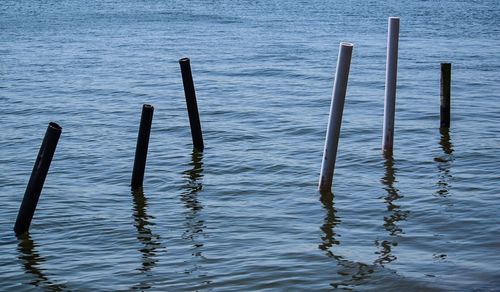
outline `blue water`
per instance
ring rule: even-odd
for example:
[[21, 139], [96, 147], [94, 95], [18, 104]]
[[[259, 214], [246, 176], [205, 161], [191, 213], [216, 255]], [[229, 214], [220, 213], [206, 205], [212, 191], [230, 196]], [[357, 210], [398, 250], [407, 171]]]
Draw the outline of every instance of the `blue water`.
[[[496, 0], [470, 1], [163, 1], [3, 0], [0, 6], [0, 197], [0, 290], [139, 290], [182, 291], [327, 290], [490, 291], [500, 290], [500, 223], [499, 210], [500, 120], [500, 7]], [[353, 54], [332, 194], [316, 192], [331, 97], [339, 42], [354, 42]], [[17, 238], [12, 229], [47, 123], [57, 122], [64, 128], [28, 235]], [[386, 158], [381, 153], [387, 23], [388, 16], [401, 16], [394, 157]], [[155, 108], [143, 193], [131, 193], [129, 187], [142, 103], [154, 104]], [[206, 147], [203, 154], [193, 153], [178, 59], [190, 57]], [[452, 125], [449, 132], [439, 130], [439, 63], [452, 62]]]

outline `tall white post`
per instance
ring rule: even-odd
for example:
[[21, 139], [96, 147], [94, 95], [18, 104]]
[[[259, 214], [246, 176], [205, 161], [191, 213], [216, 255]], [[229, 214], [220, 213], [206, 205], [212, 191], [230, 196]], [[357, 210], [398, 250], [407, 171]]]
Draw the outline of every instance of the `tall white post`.
[[352, 54], [353, 44], [349, 43], [340, 43], [334, 84], [328, 125], [327, 130], [320, 176], [319, 185], [319, 191], [330, 191], [331, 189], [339, 138], [346, 92], [347, 88], [348, 78]]
[[394, 128], [395, 111], [396, 91], [397, 73], [398, 51], [399, 29], [399, 25], [400, 21], [399, 17], [390, 17], [388, 23], [387, 54], [386, 72], [385, 91], [384, 116], [383, 131], [383, 151], [390, 153], [393, 151]]

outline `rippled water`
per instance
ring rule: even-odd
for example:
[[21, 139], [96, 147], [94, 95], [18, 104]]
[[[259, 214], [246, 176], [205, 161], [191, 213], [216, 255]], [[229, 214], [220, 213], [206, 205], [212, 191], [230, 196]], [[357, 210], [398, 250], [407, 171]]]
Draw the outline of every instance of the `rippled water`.
[[[4, 0], [0, 6], [0, 169], [0, 281], [2, 290], [134, 290], [325, 290], [335, 288], [362, 290], [497, 290], [500, 286], [499, 193], [500, 99], [500, 9], [496, 1], [249, 1], [78, 1]], [[339, 41], [355, 43], [332, 195], [316, 192]], [[60, 124], [64, 129], [28, 235], [16, 238], [12, 229], [45, 129], [51, 120]], [[395, 145], [394, 157], [383, 157], [381, 149], [387, 17], [401, 16]], [[193, 153], [178, 60], [186, 55], [191, 59], [206, 148], [203, 154]], [[142, 103], [153, 103], [155, 111], [143, 192], [131, 193], [129, 186]], [[450, 132], [439, 131], [439, 62], [452, 62], [452, 126]]]

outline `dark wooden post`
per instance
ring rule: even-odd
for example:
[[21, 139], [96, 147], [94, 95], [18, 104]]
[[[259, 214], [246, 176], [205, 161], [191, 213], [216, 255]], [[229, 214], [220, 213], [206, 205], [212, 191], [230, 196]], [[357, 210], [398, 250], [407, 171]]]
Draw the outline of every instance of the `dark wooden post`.
[[22, 203], [20, 207], [14, 228], [15, 233], [18, 235], [22, 234], [28, 231], [42, 190], [53, 156], [55, 152], [58, 141], [62, 131], [62, 129], [58, 124], [51, 122], [48, 126], [45, 135], [32, 171], [31, 176], [24, 195]]
[[450, 128], [451, 102], [451, 63], [441, 63], [441, 72], [440, 95], [440, 128]]
[[185, 95], [190, 124], [193, 143], [193, 147], [199, 151], [204, 151], [204, 146], [202, 132], [197, 103], [194, 85], [191, 71], [190, 62], [190, 58], [183, 58], [179, 60], [182, 76]]
[[131, 182], [132, 189], [136, 189], [143, 186], [143, 182], [146, 163], [149, 141], [153, 116], [154, 108], [153, 106], [148, 104], [144, 104], [142, 109], [142, 113], [141, 118], [140, 127], [138, 135], [137, 142], [133, 171]]

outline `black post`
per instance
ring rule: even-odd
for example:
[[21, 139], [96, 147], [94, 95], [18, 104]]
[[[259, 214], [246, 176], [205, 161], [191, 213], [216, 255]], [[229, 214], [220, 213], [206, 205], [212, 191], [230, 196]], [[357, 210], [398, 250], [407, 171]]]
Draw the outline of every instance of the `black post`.
[[195, 90], [193, 82], [189, 58], [183, 58], [179, 60], [180, 64], [184, 88], [187, 106], [190, 124], [193, 143], [193, 147], [199, 151], [204, 151], [204, 146], [202, 132], [198, 110], [196, 98]]
[[51, 122], [48, 126], [34, 166], [18, 214], [14, 228], [15, 233], [18, 235], [22, 234], [28, 231], [44, 184], [58, 141], [62, 131], [62, 129], [58, 124]]
[[440, 97], [441, 102], [440, 105], [440, 128], [450, 128], [451, 98], [451, 63], [441, 63], [441, 74]]
[[132, 190], [143, 186], [144, 173], [146, 164], [147, 154], [152, 122], [153, 117], [154, 107], [148, 104], [144, 104], [142, 109], [142, 113], [141, 118], [140, 127], [138, 135], [137, 142], [133, 171], [131, 182]]

